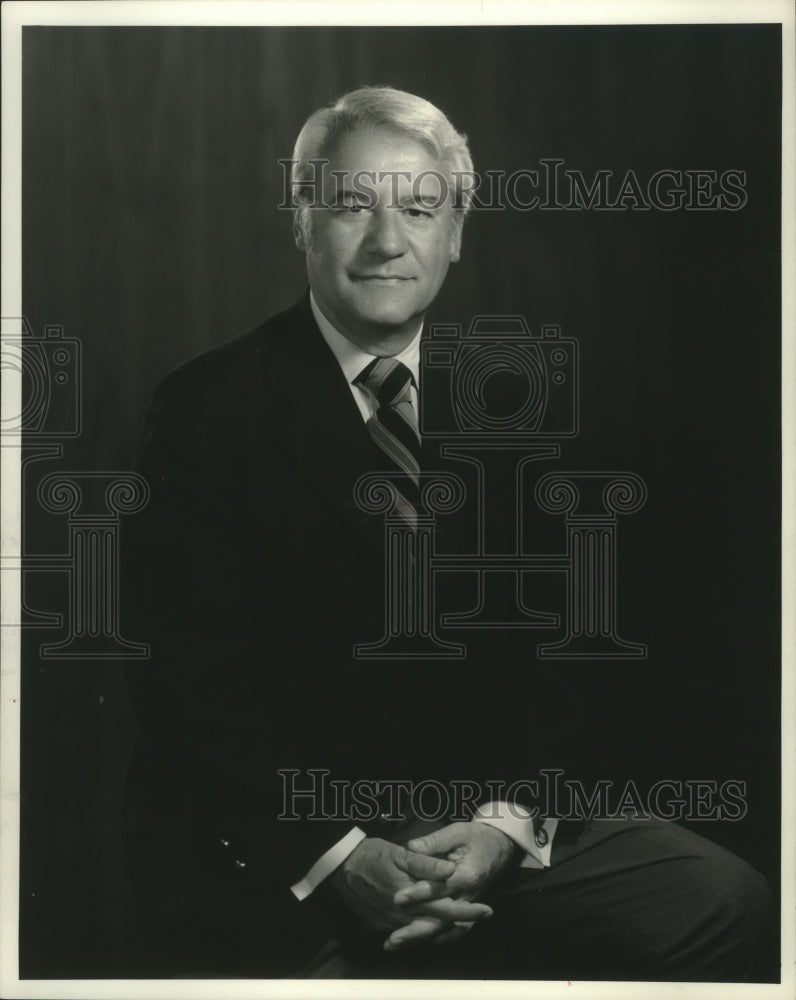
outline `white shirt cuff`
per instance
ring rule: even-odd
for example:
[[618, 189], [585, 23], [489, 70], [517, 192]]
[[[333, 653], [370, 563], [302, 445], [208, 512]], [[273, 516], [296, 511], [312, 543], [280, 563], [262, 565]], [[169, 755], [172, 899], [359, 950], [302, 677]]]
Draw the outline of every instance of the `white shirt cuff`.
[[356, 826], [335, 844], [316, 861], [304, 877], [291, 887], [291, 891], [300, 902], [311, 894], [323, 880], [333, 873], [346, 859], [367, 835], [360, 829]]
[[531, 812], [514, 802], [493, 801], [479, 806], [473, 816], [474, 821], [485, 823], [498, 829], [520, 846], [527, 854], [519, 867], [530, 868], [543, 868], [550, 867], [553, 841], [558, 822], [557, 818], [547, 818], [535, 829]]

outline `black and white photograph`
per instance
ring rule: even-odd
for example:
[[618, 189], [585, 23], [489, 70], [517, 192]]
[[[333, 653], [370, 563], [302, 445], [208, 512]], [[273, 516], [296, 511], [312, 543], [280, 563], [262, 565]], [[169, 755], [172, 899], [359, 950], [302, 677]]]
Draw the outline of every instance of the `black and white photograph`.
[[9, 997], [443, 996], [794, 996], [793, 662], [794, 8], [789, 2], [389, 5], [153, 3], [8, 3], [3, 6], [2, 586], [0, 994]]

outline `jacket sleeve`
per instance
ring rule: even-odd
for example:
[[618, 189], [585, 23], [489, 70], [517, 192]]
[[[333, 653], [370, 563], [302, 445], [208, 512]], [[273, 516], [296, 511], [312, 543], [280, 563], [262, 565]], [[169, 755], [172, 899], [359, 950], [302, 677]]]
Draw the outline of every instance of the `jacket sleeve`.
[[[199, 392], [179, 370], [158, 388], [143, 432], [138, 467], [152, 494], [145, 510], [129, 520], [122, 537], [123, 597], [127, 633], [151, 645], [150, 659], [127, 665], [128, 688], [143, 731], [142, 745], [131, 781], [131, 815], [147, 842], [173, 843], [175, 850], [193, 848], [211, 864], [214, 852], [260, 883], [291, 884], [351, 826], [334, 822], [298, 822], [280, 819], [282, 788], [278, 771], [296, 739], [285, 704], [284, 659], [277, 626], [279, 594], [262, 593], [278, 579], [278, 572], [252, 564], [244, 437], [235, 433], [235, 401]], [[262, 498], [263, 516], [267, 517], [267, 498]]]

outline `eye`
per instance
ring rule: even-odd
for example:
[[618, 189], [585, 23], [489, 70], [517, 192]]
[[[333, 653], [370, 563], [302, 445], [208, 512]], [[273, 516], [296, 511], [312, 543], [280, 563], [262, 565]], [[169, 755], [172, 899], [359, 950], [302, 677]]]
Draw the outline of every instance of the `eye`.
[[411, 218], [432, 218], [433, 214], [429, 211], [417, 208], [408, 208], [405, 210]]
[[334, 212], [348, 214], [357, 214], [366, 210], [369, 206], [353, 201], [341, 201], [330, 206]]

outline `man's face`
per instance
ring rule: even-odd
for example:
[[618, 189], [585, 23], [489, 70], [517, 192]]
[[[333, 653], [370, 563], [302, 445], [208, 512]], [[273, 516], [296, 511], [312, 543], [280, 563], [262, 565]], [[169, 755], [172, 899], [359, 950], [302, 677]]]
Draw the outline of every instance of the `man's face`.
[[441, 182], [442, 166], [424, 146], [389, 128], [380, 127], [349, 133], [336, 144], [324, 169], [324, 206], [310, 209], [311, 240], [308, 248], [300, 237], [299, 246], [306, 250], [309, 281], [322, 312], [339, 331], [359, 346], [374, 353], [397, 353], [416, 331], [425, 311], [435, 298], [445, 278], [450, 262], [459, 259], [459, 227], [455, 225], [450, 186]]

